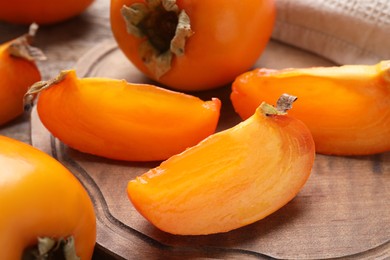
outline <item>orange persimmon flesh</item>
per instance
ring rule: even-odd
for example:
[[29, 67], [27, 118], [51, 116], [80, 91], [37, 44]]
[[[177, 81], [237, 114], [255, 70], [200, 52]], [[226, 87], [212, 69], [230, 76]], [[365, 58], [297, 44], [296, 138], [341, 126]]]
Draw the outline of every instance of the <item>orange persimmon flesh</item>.
[[218, 122], [221, 104], [219, 99], [215, 98], [209, 101], [205, 101], [193, 96], [171, 91], [151, 85], [129, 83], [125, 81], [105, 78], [77, 78], [75, 71], [68, 71], [63, 73], [63, 78], [51, 86], [41, 91], [37, 104], [38, 113], [42, 122], [53, 135], [69, 146], [79, 151], [113, 159], [132, 161], [146, 161], [163, 160], [194, 145], [215, 131]]
[[283, 93], [287, 93], [300, 97], [290, 114], [303, 121], [311, 131], [316, 144], [316, 151], [323, 154], [344, 155], [365, 155], [383, 152], [390, 150], [390, 61], [383, 61], [375, 65], [350, 65], [330, 67], [319, 67], [296, 69], [273, 70], [261, 68], [243, 74], [236, 78], [232, 86], [231, 100], [236, 111], [244, 120], [254, 113], [257, 106], [262, 102], [270, 102]]
[[170, 158], [157, 167], [130, 181], [127, 190], [129, 198], [135, 207], [142, 215], [159, 229], [173, 234], [188, 235], [196, 235], [226, 232], [249, 224], [259, 220], [274, 212], [294, 198], [303, 186], [310, 175], [315, 155], [314, 143], [310, 132], [302, 122], [286, 115], [266, 115], [260, 107], [253, 116], [232, 128], [213, 134], [195, 146], [188, 149], [182, 153]]

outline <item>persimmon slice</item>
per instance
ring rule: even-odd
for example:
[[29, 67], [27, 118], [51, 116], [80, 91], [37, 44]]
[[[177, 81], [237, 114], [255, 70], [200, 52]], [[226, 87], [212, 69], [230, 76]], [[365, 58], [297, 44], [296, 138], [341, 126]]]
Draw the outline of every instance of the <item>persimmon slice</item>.
[[79, 151], [113, 159], [132, 161], [146, 161], [163, 160], [194, 145], [215, 131], [218, 122], [221, 104], [219, 99], [215, 98], [209, 101], [204, 101], [194, 96], [171, 91], [151, 85], [129, 83], [125, 81], [106, 78], [77, 78], [75, 71], [66, 71], [50, 82], [39, 82], [30, 88], [30, 93], [40, 92], [37, 104], [37, 111], [42, 122], [53, 135], [69, 146]]
[[10, 41], [0, 44], [0, 125], [3, 125], [23, 114], [23, 96], [31, 84], [41, 79], [40, 71], [35, 62], [36, 61], [45, 59], [44, 54], [37, 48], [30, 45], [38, 28], [36, 24], [30, 26], [30, 32]]
[[310, 132], [302, 122], [289, 116], [274, 112], [261, 106], [254, 115], [245, 121], [229, 129], [213, 134], [195, 146], [188, 149], [182, 153], [174, 156], [165, 161], [159, 166], [130, 181], [127, 190], [129, 198], [135, 207], [142, 215], [159, 229], [173, 234], [190, 235], [210, 234], [229, 231], [249, 224], [259, 220], [278, 210], [296, 196], [310, 175], [315, 155], [314, 143]]
[[325, 154], [342, 155], [366, 155], [390, 151], [390, 61], [383, 61], [375, 65], [350, 65], [330, 67], [294, 68], [279, 70], [260, 68], [243, 74], [236, 78], [232, 86], [231, 100], [236, 111], [244, 120], [254, 113], [258, 105], [262, 102], [271, 102], [281, 94], [286, 92], [299, 97], [299, 100], [290, 114], [304, 122], [311, 131], [315, 141], [317, 152]]

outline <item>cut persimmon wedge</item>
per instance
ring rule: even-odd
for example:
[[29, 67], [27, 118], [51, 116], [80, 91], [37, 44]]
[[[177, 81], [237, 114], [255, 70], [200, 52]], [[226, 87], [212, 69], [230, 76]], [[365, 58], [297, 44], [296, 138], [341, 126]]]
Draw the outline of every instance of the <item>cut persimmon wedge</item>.
[[274, 212], [293, 199], [304, 185], [310, 174], [315, 156], [315, 149], [312, 137], [306, 126], [300, 121], [275, 110], [264, 104], [258, 108], [255, 114], [245, 121], [229, 129], [213, 134], [195, 146], [188, 149], [182, 153], [174, 156], [165, 161], [159, 166], [130, 181], [127, 190], [129, 198], [137, 210], [148, 220], [158, 228], [166, 232], [183, 235], [196, 235], [226, 232], [255, 222]]
[[311, 68], [274, 70], [262, 68], [245, 73], [236, 78], [232, 86], [231, 100], [236, 111], [244, 120], [254, 113], [258, 105], [264, 102], [270, 102], [283, 93], [287, 93], [300, 97], [290, 114], [304, 122], [311, 131], [316, 144], [317, 152], [325, 154], [342, 155], [366, 155], [390, 151], [390, 61], [383, 61], [375, 65], [350, 65], [330, 67], [315, 67]]
[[193, 146], [206, 137], [214, 133], [219, 119], [221, 102], [216, 97], [209, 101], [204, 101], [194, 96], [167, 90], [153, 85], [129, 83], [125, 81], [106, 78], [77, 78], [75, 71], [71, 70], [62, 72], [57, 78], [47, 82], [39, 82], [32, 86], [26, 96], [26, 103], [31, 102], [33, 94], [39, 93], [37, 108], [39, 118], [47, 129], [56, 137], [70, 147], [83, 152], [117, 160], [136, 161], [147, 161], [164, 160], [175, 154], [180, 153], [188, 147]]
[[29, 33], [7, 42], [0, 44], [0, 121], [0, 125], [3, 125], [18, 117], [23, 114], [23, 97], [30, 85], [37, 81], [41, 80], [41, 75], [38, 67], [35, 61], [44, 60], [45, 58], [44, 54], [37, 48], [30, 45], [38, 28], [36, 24], [30, 26]]

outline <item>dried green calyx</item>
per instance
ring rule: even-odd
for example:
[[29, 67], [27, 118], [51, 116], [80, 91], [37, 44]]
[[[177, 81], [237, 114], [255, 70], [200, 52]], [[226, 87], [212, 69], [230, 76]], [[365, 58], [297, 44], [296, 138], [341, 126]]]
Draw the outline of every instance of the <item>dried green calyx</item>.
[[44, 54], [39, 48], [31, 46], [31, 44], [35, 36], [38, 29], [38, 25], [34, 23], [30, 25], [29, 32], [26, 34], [12, 41], [9, 47], [8, 46], [8, 51], [12, 56], [25, 59], [31, 61], [46, 60], [46, 56]]
[[34, 246], [26, 249], [23, 254], [22, 260], [52, 260], [56, 259], [73, 260], [80, 260], [76, 253], [75, 244], [73, 236], [67, 237], [69, 238], [64, 238], [56, 239], [48, 237], [38, 238], [38, 243]]
[[123, 6], [121, 10], [124, 19], [126, 23], [128, 33], [140, 38], [148, 39], [140, 46], [139, 53], [145, 65], [156, 79], [158, 79], [170, 70], [172, 60], [174, 55], [179, 56], [183, 55], [185, 51], [186, 40], [193, 35], [193, 31], [191, 30], [190, 19], [184, 10], [179, 10], [175, 0], [146, 0], [146, 3], [135, 3], [129, 6]]
[[280, 98], [277, 101], [276, 107], [264, 102], [260, 105], [260, 108], [263, 114], [268, 115], [284, 115], [288, 113], [286, 112], [292, 108], [293, 101], [294, 102], [298, 99], [296, 98], [298, 97], [287, 94], [282, 94]]
[[50, 87], [59, 83], [64, 80], [69, 71], [65, 70], [66, 71], [61, 71], [59, 75], [52, 79], [45, 81], [39, 81], [33, 84], [27, 91], [24, 96], [24, 111], [27, 112], [33, 107], [36, 96], [42, 91]]

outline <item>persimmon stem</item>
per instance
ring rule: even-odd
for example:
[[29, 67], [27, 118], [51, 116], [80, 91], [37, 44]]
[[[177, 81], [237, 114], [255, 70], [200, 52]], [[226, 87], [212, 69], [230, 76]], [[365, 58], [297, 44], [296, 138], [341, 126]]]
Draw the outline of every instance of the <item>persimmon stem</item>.
[[288, 113], [286, 112], [292, 108], [293, 101], [294, 102], [298, 99], [296, 98], [298, 97], [287, 94], [282, 94], [277, 101], [276, 107], [273, 106], [264, 102], [260, 105], [260, 108], [264, 115], [284, 115]]
[[286, 112], [292, 108], [293, 101], [294, 102], [298, 99], [296, 98], [298, 97], [287, 94], [282, 94], [280, 98], [277, 100], [277, 104], [276, 109], [281, 112], [284, 113], [288, 113]]
[[25, 112], [29, 112], [32, 107], [33, 107], [35, 98], [40, 92], [53, 86], [59, 83], [64, 80], [69, 71], [61, 71], [59, 75], [52, 79], [47, 81], [40, 81], [35, 83], [30, 87], [26, 93], [25, 93], [23, 102], [24, 104], [24, 110]]
[[26, 34], [12, 41], [8, 48], [8, 51], [12, 56], [25, 59], [31, 61], [35, 61], [46, 60], [46, 56], [44, 54], [39, 48], [31, 46], [31, 44], [35, 36], [38, 29], [38, 25], [34, 23], [30, 25], [29, 32]]
[[62, 238], [56, 239], [48, 237], [39, 237], [37, 245], [26, 249], [23, 254], [22, 260], [48, 260], [53, 259], [76, 260], [80, 260], [80, 257], [77, 256], [75, 247], [74, 238], [75, 237], [71, 236], [67, 238]]
[[128, 33], [140, 38], [148, 39], [139, 47], [139, 54], [144, 63], [157, 80], [171, 69], [171, 63], [174, 55], [179, 56], [184, 55], [186, 42], [188, 38], [192, 36], [193, 32], [191, 28], [190, 19], [185, 10], [179, 10], [175, 0], [149, 0], [144, 3], [135, 3], [129, 6], [124, 5], [121, 10], [122, 15], [126, 23]]

